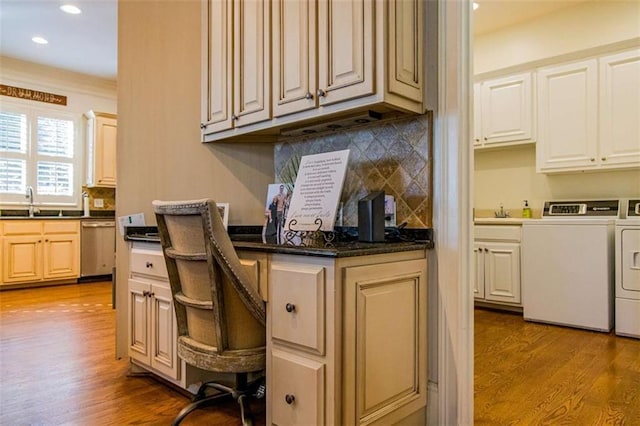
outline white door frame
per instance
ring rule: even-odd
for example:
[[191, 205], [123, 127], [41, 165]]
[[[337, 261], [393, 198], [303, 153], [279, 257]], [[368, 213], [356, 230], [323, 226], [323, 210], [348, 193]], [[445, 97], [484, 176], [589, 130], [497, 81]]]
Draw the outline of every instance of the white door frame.
[[435, 265], [437, 277], [438, 311], [438, 425], [473, 425], [473, 342], [472, 245], [473, 241], [472, 216], [472, 177], [473, 173], [472, 126], [471, 112], [472, 102], [471, 16], [472, 2], [465, 0], [438, 0], [438, 105], [434, 122], [434, 199], [433, 220], [435, 243]]

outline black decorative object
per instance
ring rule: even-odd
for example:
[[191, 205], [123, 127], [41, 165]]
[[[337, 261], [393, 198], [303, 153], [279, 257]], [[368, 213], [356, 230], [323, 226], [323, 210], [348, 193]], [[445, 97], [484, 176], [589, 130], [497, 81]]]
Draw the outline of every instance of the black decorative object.
[[358, 217], [359, 241], [368, 242], [385, 242], [385, 222], [384, 201], [385, 195], [384, 191], [375, 191], [358, 201]]

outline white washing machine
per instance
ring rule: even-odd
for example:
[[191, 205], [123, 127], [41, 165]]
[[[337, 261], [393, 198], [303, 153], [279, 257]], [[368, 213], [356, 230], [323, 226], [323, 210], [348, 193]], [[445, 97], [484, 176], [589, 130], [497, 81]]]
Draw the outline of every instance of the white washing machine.
[[613, 330], [614, 318], [614, 245], [615, 221], [619, 218], [620, 200], [588, 200], [584, 201], [549, 201], [545, 203], [541, 219], [523, 221], [522, 246], [522, 283], [523, 317], [527, 320], [607, 332]]
[[628, 200], [626, 218], [616, 221], [615, 232], [615, 265], [616, 287], [615, 310], [615, 331], [617, 335], [640, 338], [640, 199]]

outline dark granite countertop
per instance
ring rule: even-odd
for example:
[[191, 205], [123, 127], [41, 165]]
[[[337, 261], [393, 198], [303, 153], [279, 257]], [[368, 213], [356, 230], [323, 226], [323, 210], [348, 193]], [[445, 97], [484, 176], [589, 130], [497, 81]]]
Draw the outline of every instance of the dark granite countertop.
[[[1, 212], [0, 220], [10, 219], [11, 220], [32, 220], [37, 219], [41, 220], [46, 219], [66, 220], [75, 219], [115, 219], [115, 210], [90, 210], [90, 216], [83, 216], [83, 210], [49, 209], [42, 209], [32, 217], [28, 217], [28, 210], [24, 209], [6, 209]], [[62, 216], [60, 216], [60, 212], [62, 212]]]
[[[387, 228], [385, 242], [368, 243], [357, 241], [357, 228], [346, 227], [336, 229], [335, 238], [331, 243], [311, 246], [305, 246], [286, 244], [264, 243], [262, 239], [262, 226], [229, 226], [229, 234], [236, 249], [274, 253], [329, 257], [347, 257], [429, 249], [433, 248], [432, 230], [428, 228], [422, 229], [406, 229]], [[157, 226], [146, 226], [144, 227], [125, 227], [125, 240], [134, 241], [159, 242]]]

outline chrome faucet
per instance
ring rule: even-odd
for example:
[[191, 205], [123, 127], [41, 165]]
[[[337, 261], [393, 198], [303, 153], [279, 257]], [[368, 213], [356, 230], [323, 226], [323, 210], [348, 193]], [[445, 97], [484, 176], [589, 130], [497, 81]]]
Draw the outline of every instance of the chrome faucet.
[[505, 211], [502, 202], [500, 205], [500, 210], [494, 212], [494, 216], [497, 218], [508, 218], [510, 217], [510, 213], [509, 211]]
[[38, 209], [34, 207], [34, 198], [33, 187], [29, 184], [26, 188], [26, 192], [25, 196], [29, 201], [29, 217], [34, 217], [34, 213], [38, 211]]

